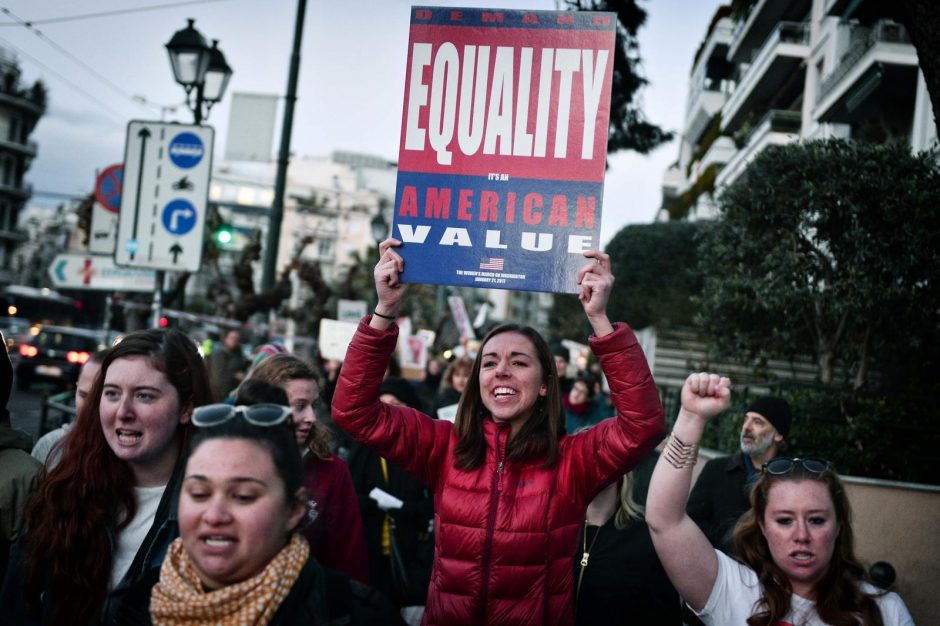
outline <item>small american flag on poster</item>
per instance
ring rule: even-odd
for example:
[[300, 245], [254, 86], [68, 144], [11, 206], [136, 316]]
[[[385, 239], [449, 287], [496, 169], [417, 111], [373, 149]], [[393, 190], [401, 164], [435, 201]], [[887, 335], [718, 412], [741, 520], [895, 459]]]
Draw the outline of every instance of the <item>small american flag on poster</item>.
[[490, 258], [486, 261], [482, 262], [479, 266], [481, 270], [487, 270], [502, 271], [504, 268], [504, 258]]

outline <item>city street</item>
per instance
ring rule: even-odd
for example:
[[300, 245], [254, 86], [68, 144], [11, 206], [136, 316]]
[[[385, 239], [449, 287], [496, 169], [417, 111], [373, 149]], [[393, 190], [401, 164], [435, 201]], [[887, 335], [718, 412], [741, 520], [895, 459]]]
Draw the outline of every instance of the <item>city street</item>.
[[[48, 397], [59, 393], [59, 389], [47, 384], [37, 383], [28, 391], [17, 390], [15, 386], [8, 406], [13, 426], [24, 430], [32, 436], [35, 442], [39, 435], [42, 407]], [[62, 412], [49, 409], [46, 426], [47, 432], [61, 423]]]

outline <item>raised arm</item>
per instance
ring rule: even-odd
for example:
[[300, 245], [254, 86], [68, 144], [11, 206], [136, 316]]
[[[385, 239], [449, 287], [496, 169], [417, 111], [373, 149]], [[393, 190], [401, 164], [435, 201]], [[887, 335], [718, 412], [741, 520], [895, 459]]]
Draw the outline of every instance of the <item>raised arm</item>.
[[689, 376], [683, 386], [681, 394], [681, 408], [672, 432], [654, 470], [650, 483], [646, 509], [646, 518], [656, 551], [668, 576], [684, 600], [695, 610], [701, 610], [707, 601], [717, 576], [718, 562], [713, 548], [704, 534], [686, 512], [692, 473], [705, 424], [709, 418], [727, 409], [730, 403], [730, 379], [713, 374], [697, 373]]
[[379, 330], [385, 330], [393, 323], [398, 314], [401, 303], [407, 287], [400, 281], [399, 274], [404, 270], [404, 259], [393, 249], [400, 246], [401, 242], [393, 238], [388, 238], [379, 245], [379, 259], [374, 269], [374, 277], [377, 295], [377, 304], [370, 322], [370, 326]]
[[614, 281], [614, 277], [611, 272], [609, 256], [601, 251], [594, 250], [584, 252], [584, 256], [591, 260], [579, 270], [578, 281], [580, 288], [579, 299], [596, 337], [602, 337], [613, 332], [614, 328], [606, 314], [606, 307]]
[[575, 499], [588, 502], [609, 482], [632, 468], [657, 446], [664, 433], [665, 423], [661, 402], [646, 359], [632, 330], [624, 323], [611, 324], [606, 312], [606, 305], [614, 282], [608, 255], [598, 251], [588, 251], [583, 254], [589, 260], [579, 271], [580, 301], [594, 332], [588, 343], [600, 363], [607, 378], [616, 410], [616, 418], [603, 421], [586, 432], [566, 437], [561, 445], [569, 451], [563, 461], [562, 470], [572, 478], [570, 482]]

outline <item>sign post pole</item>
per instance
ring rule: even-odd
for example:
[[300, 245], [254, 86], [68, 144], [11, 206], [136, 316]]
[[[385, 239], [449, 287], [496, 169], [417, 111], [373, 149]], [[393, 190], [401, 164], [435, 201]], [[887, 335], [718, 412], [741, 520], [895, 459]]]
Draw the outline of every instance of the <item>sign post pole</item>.
[[160, 320], [162, 313], [162, 295], [165, 271], [160, 270], [156, 271], [155, 288], [152, 303], [152, 328], [160, 328]]

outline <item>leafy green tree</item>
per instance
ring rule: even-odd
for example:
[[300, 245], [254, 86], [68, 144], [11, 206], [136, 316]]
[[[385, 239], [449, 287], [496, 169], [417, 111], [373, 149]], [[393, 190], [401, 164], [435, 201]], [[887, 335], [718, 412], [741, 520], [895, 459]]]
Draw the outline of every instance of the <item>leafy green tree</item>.
[[552, 307], [549, 313], [548, 341], [553, 344], [560, 342], [563, 339], [572, 339], [576, 341], [583, 342], [590, 332], [590, 328], [584, 314], [583, 309], [576, 295], [562, 294], [554, 294]]
[[672, 139], [673, 133], [665, 131], [659, 127], [646, 121], [638, 100], [639, 92], [648, 82], [640, 72], [641, 63], [637, 33], [646, 20], [646, 11], [639, 7], [636, 0], [564, 0], [570, 10], [587, 11], [608, 11], [616, 13], [618, 22], [614, 55], [608, 147], [608, 153], [624, 150], [631, 150], [644, 154]]
[[700, 291], [701, 277], [697, 268], [697, 235], [711, 227], [707, 222], [675, 222], [671, 222], [626, 226], [612, 239], [606, 249], [611, 258], [611, 266], [616, 279], [616, 287], [610, 296], [609, 309], [612, 316], [625, 321], [638, 329], [651, 325], [662, 327], [692, 324], [697, 306], [694, 300]]
[[841, 139], [769, 147], [754, 160], [745, 173], [719, 196], [720, 220], [699, 248], [703, 285], [701, 327], [723, 353], [739, 356], [815, 354], [823, 384], [833, 384], [835, 366], [841, 363], [854, 373], [853, 387], [860, 388], [867, 382], [872, 362], [877, 357], [878, 371], [885, 377], [897, 376], [899, 367], [909, 382], [919, 377], [927, 382], [918, 355], [935, 360], [940, 319], [940, 287], [936, 273], [940, 263], [940, 177], [935, 154], [912, 155], [906, 145], [851, 143]]

